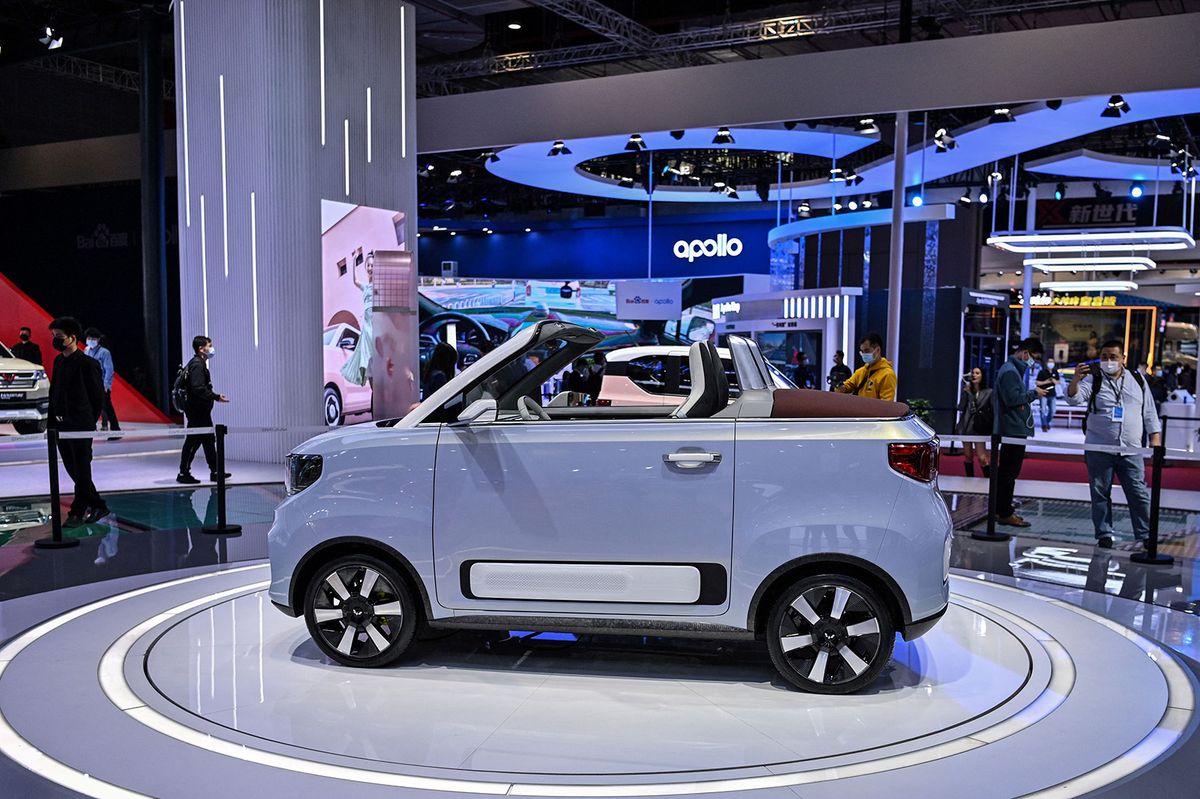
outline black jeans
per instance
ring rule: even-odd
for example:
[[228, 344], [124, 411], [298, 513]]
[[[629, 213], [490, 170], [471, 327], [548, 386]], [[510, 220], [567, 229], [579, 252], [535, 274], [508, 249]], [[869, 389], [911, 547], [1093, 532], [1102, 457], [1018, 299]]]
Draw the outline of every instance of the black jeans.
[[1025, 445], [1001, 444], [993, 464], [992, 468], [997, 469], [997, 517], [1002, 518], [1010, 516], [1014, 513], [1013, 500], [1016, 482], [1022, 467], [1026, 449]]
[[116, 416], [111, 396], [111, 390], [106, 390], [105, 395], [104, 406], [102, 410], [101, 417], [102, 424], [107, 426], [111, 430], [116, 431], [120, 430], [119, 422]]
[[[188, 435], [185, 439], [181, 455], [180, 474], [190, 474], [191, 465], [198, 449], [203, 448], [205, 459], [211, 473], [217, 471], [217, 464], [215, 438], [215, 434]], [[189, 410], [185, 415], [185, 427], [212, 427], [211, 408], [204, 410]]]
[[107, 506], [103, 498], [99, 495], [92, 478], [93, 443], [91, 439], [59, 439], [58, 448], [64, 467], [74, 484], [74, 493], [69, 513], [76, 516], [82, 516], [90, 509], [106, 510]]

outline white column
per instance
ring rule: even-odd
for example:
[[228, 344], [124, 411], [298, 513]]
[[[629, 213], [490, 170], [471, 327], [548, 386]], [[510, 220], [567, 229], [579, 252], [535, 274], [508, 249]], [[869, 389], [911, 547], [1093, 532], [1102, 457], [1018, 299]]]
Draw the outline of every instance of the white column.
[[[1031, 297], [1033, 290], [1033, 267], [1026, 267], [1023, 271], [1023, 293], [1024, 301], [1022, 305], [1020, 326], [1021, 338], [1028, 338], [1031, 334]], [[1036, 210], [1037, 198], [1036, 187], [1029, 186], [1027, 196], [1026, 231], [1034, 231], [1036, 224]]]
[[889, 261], [889, 281], [886, 338], [886, 356], [899, 375], [899, 351], [904, 235], [903, 215], [905, 204], [905, 172], [908, 141], [908, 111], [897, 112], [894, 145], [894, 179]]

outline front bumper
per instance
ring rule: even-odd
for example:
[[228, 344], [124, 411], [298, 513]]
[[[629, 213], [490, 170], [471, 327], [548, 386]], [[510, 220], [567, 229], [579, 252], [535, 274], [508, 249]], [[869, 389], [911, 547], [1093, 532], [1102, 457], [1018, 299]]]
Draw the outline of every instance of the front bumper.
[[7, 421], [43, 421], [48, 419], [48, 400], [39, 401], [6, 402], [0, 405], [0, 422]]

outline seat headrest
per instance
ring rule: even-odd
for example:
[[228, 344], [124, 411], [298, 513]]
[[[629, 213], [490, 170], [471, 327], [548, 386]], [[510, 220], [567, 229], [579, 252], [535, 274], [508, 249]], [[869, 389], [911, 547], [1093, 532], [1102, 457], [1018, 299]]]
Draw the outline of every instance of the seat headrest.
[[724, 376], [715, 348], [708, 342], [697, 342], [692, 345], [689, 351], [689, 366], [691, 389], [688, 397], [672, 415], [678, 418], [708, 418], [726, 405], [728, 400], [728, 384], [724, 389], [725, 401], [717, 405], [721, 393], [720, 384]]
[[706, 341], [703, 343], [712, 367], [713, 375], [716, 388], [714, 399], [715, 408], [713, 414], [726, 407], [729, 401], [729, 384], [725, 369], [717, 348], [713, 343]]

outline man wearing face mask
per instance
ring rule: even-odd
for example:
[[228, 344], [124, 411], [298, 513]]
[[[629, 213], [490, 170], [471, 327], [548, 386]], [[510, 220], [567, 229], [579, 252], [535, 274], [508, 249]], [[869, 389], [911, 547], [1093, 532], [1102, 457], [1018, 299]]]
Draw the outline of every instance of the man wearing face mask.
[[120, 426], [111, 399], [112, 387], [115, 373], [111, 354], [109, 350], [100, 343], [103, 335], [97, 328], [93, 327], [86, 330], [87, 355], [97, 360], [101, 364], [105, 394], [104, 407], [101, 416], [101, 430], [120, 431]]
[[[1085, 443], [1134, 449], [1146, 446], [1158, 446], [1161, 441], [1161, 424], [1145, 379], [1137, 372], [1124, 369], [1123, 342], [1111, 340], [1102, 344], [1098, 363], [1093, 363], [1090, 370], [1079, 366], [1067, 391], [1068, 402], [1073, 405], [1087, 405]], [[1111, 548], [1114, 544], [1111, 491], [1115, 472], [1125, 492], [1136, 544], [1142, 547], [1149, 535], [1150, 497], [1145, 481], [1145, 465], [1141, 455], [1086, 451], [1084, 455], [1089, 477], [1094, 531], [1099, 548]]]
[[1057, 387], [1061, 384], [1061, 377], [1053, 359], [1047, 359], [1036, 376], [1037, 383], [1046, 387], [1049, 392], [1044, 396], [1039, 398], [1039, 407], [1042, 432], [1050, 432], [1055, 412]]
[[[215, 402], [228, 402], [227, 396], [213, 392], [211, 376], [206, 363], [215, 356], [215, 349], [210, 338], [203, 336], [195, 336], [192, 343], [194, 356], [184, 367], [184, 385], [186, 389], [187, 398], [184, 408], [186, 427], [209, 427], [213, 426], [212, 411]], [[217, 461], [214, 433], [187, 436], [184, 442], [177, 482], [184, 484], [195, 484], [202, 482], [191, 474], [191, 465], [197, 450], [203, 447], [206, 462], [210, 470], [210, 479], [217, 481]]]
[[21, 359], [40, 366], [43, 365], [42, 354], [39, 346], [31, 340], [31, 329], [26, 326], [22, 326], [19, 330], [19, 342], [9, 347], [15, 358]]
[[882, 354], [883, 344], [881, 336], [873, 332], [862, 337], [858, 344], [859, 354], [865, 365], [856, 371], [838, 387], [836, 391], [891, 401], [896, 399], [897, 378], [892, 366]]
[[[994, 412], [994, 433], [1007, 438], [1027, 439], [1034, 428], [1032, 402], [1048, 394], [1051, 389], [1039, 384], [1033, 389], [1026, 389], [1025, 374], [1045, 351], [1039, 339], [1030, 337], [1021, 341], [1010, 358], [998, 371], [992, 396]], [[993, 468], [997, 476], [997, 507], [994, 509], [999, 523], [1018, 527], [1030, 527], [1030, 523], [1015, 513], [1013, 501], [1015, 486], [1025, 455], [1025, 445], [1002, 443], [994, 457]]]
[[[99, 363], [86, 355], [80, 345], [83, 334], [79, 321], [69, 317], [60, 317], [49, 324], [55, 350], [60, 353], [54, 360], [49, 398], [49, 427], [62, 433], [94, 431], [104, 403], [103, 377]], [[58, 448], [64, 467], [74, 483], [73, 499], [63, 527], [70, 529], [98, 521], [109, 513], [105, 500], [99, 495], [92, 478], [92, 442], [91, 438], [65, 439], [59, 438]]]

